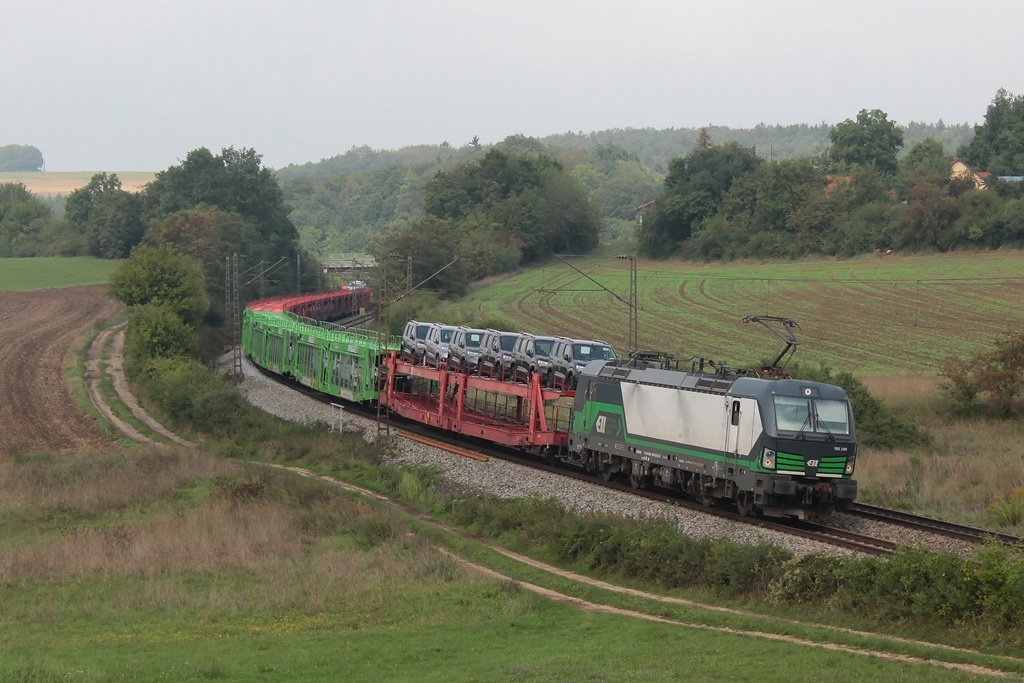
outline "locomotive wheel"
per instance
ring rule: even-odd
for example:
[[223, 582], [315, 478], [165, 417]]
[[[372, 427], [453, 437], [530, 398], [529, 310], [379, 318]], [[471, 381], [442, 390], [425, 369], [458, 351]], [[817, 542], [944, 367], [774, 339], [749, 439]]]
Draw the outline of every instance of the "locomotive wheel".
[[601, 477], [605, 482], [609, 481], [612, 477], [613, 473], [611, 465], [603, 465], [601, 471]]
[[710, 489], [701, 485], [698, 494], [698, 499], [701, 504], [706, 507], [712, 507], [715, 503], [715, 499], [710, 494]]
[[640, 475], [636, 475], [630, 474], [630, 484], [633, 489], [648, 489], [648, 477]]
[[753, 511], [753, 496], [751, 492], [740, 492], [735, 500], [737, 511], [741, 516], [750, 516]]

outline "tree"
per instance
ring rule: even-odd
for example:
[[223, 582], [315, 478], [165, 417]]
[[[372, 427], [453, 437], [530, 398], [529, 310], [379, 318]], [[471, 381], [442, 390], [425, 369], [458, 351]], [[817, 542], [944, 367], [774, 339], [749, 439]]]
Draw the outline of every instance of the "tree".
[[70, 224], [73, 231], [84, 236], [89, 254], [103, 258], [119, 259], [127, 257], [133, 247], [141, 241], [144, 231], [142, 220], [143, 204], [141, 194], [124, 191], [116, 174], [94, 174], [87, 185], [70, 193], [65, 203], [65, 218]]
[[34, 146], [24, 145], [7, 145], [0, 147], [0, 172], [31, 171], [40, 171], [44, 166], [44, 160], [41, 151]]
[[38, 235], [50, 218], [50, 208], [19, 183], [0, 183], [0, 257], [25, 256], [36, 255], [35, 250], [40, 247]]
[[898, 172], [896, 182], [897, 187], [903, 194], [907, 187], [920, 181], [924, 178], [948, 178], [950, 173], [950, 159], [941, 142], [933, 138], [926, 138], [912, 147], [898, 162]]
[[888, 120], [886, 113], [878, 109], [870, 110], [862, 110], [858, 113], [856, 121], [849, 119], [833, 127], [829, 134], [829, 138], [832, 144], [830, 155], [833, 161], [864, 165], [874, 164], [879, 171], [885, 175], [893, 175], [897, 169], [897, 152], [903, 145], [903, 131], [893, 122]]
[[[291, 209], [283, 200], [282, 191], [271, 171], [261, 166], [261, 156], [251, 149], [224, 148], [220, 155], [213, 155], [206, 147], [191, 151], [182, 163], [159, 172], [147, 188], [145, 217], [148, 224], [159, 223], [171, 214], [205, 205], [217, 208], [240, 217], [243, 228], [231, 249], [245, 255], [250, 263], [262, 260], [272, 263], [282, 258], [293, 265], [298, 249], [298, 232], [288, 216]], [[282, 273], [286, 281], [295, 282], [294, 271], [289, 275]]]
[[701, 127], [698, 131], [698, 136], [695, 144], [698, 149], [708, 149], [711, 145], [711, 136], [707, 127]]
[[111, 297], [130, 307], [152, 304], [166, 307], [192, 328], [196, 327], [207, 311], [209, 304], [204, 287], [204, 276], [199, 266], [188, 257], [173, 250], [170, 245], [165, 244], [156, 248], [142, 245], [133, 249], [130, 257], [119, 264], [112, 273], [108, 285], [108, 291]]
[[[433, 216], [429, 216], [404, 226], [392, 225], [381, 235], [371, 241], [370, 249], [379, 264], [387, 262], [391, 264], [389, 281], [396, 282], [395, 275], [402, 274], [401, 281], [405, 281], [407, 258], [412, 258], [412, 287], [433, 275], [457, 256], [460, 250], [461, 235], [452, 223]], [[466, 281], [464, 270], [466, 264], [461, 260], [435, 276], [424, 286], [431, 290], [441, 290], [447, 293], [460, 294], [465, 291]]]
[[[597, 245], [601, 221], [599, 213], [581, 182], [565, 170], [561, 163], [548, 156], [510, 152], [504, 147], [490, 149], [479, 162], [460, 165], [450, 171], [437, 173], [427, 185], [424, 195], [424, 209], [427, 215], [449, 222], [458, 234], [466, 236], [474, 225], [487, 225], [498, 245], [520, 249], [523, 262], [537, 261], [559, 251], [588, 252]], [[511, 263], [518, 260], [503, 254], [494, 263]]]
[[675, 252], [680, 244], [700, 228], [701, 222], [714, 215], [726, 194], [736, 180], [753, 173], [762, 162], [753, 149], [742, 147], [735, 141], [724, 145], [712, 146], [704, 149], [697, 147], [684, 157], [672, 159], [661, 193], [655, 200], [652, 207], [646, 211], [638, 235], [639, 245], [642, 252], [653, 257], [665, 257]]
[[993, 175], [1024, 175], [1024, 96], [1015, 96], [1004, 89], [1000, 89], [986, 111], [984, 124], [976, 125], [974, 136], [971, 141], [958, 149], [957, 156], [976, 169], [988, 171]]
[[178, 252], [189, 257], [202, 268], [210, 296], [216, 301], [220, 301], [223, 295], [225, 255], [232, 253], [237, 247], [239, 237], [244, 229], [243, 221], [238, 214], [230, 213], [216, 207], [202, 204], [194, 208], [178, 211], [167, 216], [161, 221], [151, 226], [146, 235], [146, 241], [153, 246], [168, 244]]

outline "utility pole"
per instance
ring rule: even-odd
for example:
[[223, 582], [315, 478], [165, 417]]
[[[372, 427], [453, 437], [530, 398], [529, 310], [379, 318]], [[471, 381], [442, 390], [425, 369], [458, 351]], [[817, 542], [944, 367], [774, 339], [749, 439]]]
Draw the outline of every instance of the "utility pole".
[[296, 294], [301, 296], [301, 271], [300, 254], [296, 253]]
[[238, 266], [238, 256], [236, 252], [226, 257], [225, 272], [225, 324], [230, 332], [230, 342], [232, 350], [232, 367], [231, 374], [236, 384], [241, 381], [243, 373], [242, 368], [241, 343], [240, 304]]
[[603, 257], [630, 261], [630, 283], [629, 300], [625, 299], [578, 268], [574, 266], [556, 253], [555, 257], [617, 299], [628, 306], [630, 310], [629, 329], [629, 350], [630, 356], [638, 350], [638, 313], [639, 309], [638, 298], [637, 267], [636, 257], [631, 255], [622, 255], [615, 257]]
[[638, 312], [639, 308], [638, 301], [637, 260], [635, 256], [629, 255], [621, 255], [617, 258], [630, 261], [630, 288], [628, 305], [630, 309], [629, 334], [629, 338], [630, 354], [638, 350]]

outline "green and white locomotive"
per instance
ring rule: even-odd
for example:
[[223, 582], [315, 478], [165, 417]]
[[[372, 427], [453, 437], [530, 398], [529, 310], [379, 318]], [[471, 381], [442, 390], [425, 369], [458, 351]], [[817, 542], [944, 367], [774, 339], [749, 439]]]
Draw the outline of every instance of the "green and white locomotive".
[[807, 519], [827, 517], [834, 510], [847, 508], [856, 497], [857, 485], [853, 478], [856, 444], [853, 415], [847, 395], [841, 387], [810, 381], [770, 378], [724, 369], [684, 371], [646, 364], [593, 361], [582, 372], [573, 405], [573, 420], [569, 436], [569, 458], [606, 477], [627, 476], [634, 487], [652, 485], [680, 489], [709, 505], [722, 501], [733, 501], [740, 513]]

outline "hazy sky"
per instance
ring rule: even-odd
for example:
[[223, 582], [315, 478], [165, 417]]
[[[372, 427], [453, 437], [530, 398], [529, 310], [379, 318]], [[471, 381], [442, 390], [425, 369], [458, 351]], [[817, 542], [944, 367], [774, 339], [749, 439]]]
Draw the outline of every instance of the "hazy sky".
[[538, 137], [558, 132], [627, 128], [839, 122], [864, 109], [882, 108], [894, 122], [980, 122], [998, 88], [1024, 95], [1020, 46], [1024, 28], [1024, 1], [992, 0], [979, 4], [943, 0], [733, 1], [631, 0], [627, 1], [315, 0], [0, 0], [0, 144], [31, 144], [43, 151], [48, 170], [163, 170], [196, 148], [253, 147], [270, 167], [321, 160], [363, 144], [379, 149], [445, 141], [461, 147], [475, 135], [487, 144], [517, 133]]

